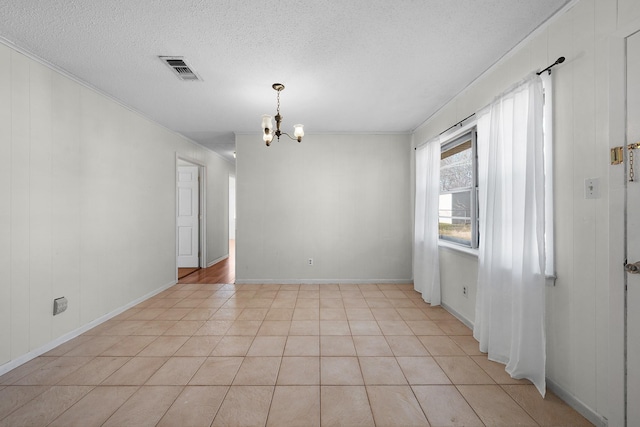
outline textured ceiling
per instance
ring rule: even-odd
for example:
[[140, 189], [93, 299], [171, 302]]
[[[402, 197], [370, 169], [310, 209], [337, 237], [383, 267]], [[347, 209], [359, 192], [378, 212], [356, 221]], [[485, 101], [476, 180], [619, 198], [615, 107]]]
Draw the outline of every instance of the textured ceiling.
[[[275, 114], [275, 93], [270, 84], [280, 81], [287, 86], [280, 96], [284, 130], [292, 129], [293, 123], [305, 123], [305, 132], [410, 132], [564, 5], [568, 0], [317, 0], [313, 1], [297, 0], [0, 0], [0, 37], [26, 51], [49, 62], [165, 126], [230, 158], [234, 148], [234, 132], [255, 132], [258, 139], [261, 114]], [[157, 56], [183, 56], [203, 82], [181, 82]]]

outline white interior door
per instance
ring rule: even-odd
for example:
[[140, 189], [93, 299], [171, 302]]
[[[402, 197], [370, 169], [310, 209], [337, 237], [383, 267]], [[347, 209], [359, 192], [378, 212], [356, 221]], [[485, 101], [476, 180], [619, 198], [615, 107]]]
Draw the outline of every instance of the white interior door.
[[178, 252], [177, 263], [178, 267], [199, 267], [199, 196], [198, 173], [199, 168], [196, 166], [178, 166], [177, 179], [177, 191], [178, 203], [177, 216]]
[[[627, 285], [627, 426], [640, 426], [640, 274], [627, 273], [626, 281]], [[627, 144], [640, 143], [640, 31], [627, 38], [627, 85], [626, 89], [627, 97]], [[626, 191], [627, 225], [627, 261], [631, 264], [636, 263], [640, 270], [640, 149], [634, 149], [633, 156], [634, 182], [628, 182]], [[631, 166], [629, 160], [627, 163], [628, 179]]]

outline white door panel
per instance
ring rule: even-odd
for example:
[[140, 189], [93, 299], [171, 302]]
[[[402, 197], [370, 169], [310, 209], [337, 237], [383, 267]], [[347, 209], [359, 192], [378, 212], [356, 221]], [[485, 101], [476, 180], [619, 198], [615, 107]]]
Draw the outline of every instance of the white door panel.
[[177, 175], [178, 195], [177, 223], [178, 243], [178, 257], [177, 261], [178, 267], [199, 267], [199, 242], [198, 238], [199, 234], [199, 201], [198, 166], [179, 166]]
[[[193, 249], [193, 244], [192, 227], [188, 226], [189, 227], [178, 227], [178, 238], [179, 242], [178, 249], [178, 255], [182, 257], [188, 257], [194, 255]], [[197, 253], [194, 254], [197, 255]]]
[[[190, 188], [179, 188], [178, 190], [179, 204], [178, 202], [179, 209], [178, 213], [179, 217], [189, 217], [193, 215], [193, 205], [192, 207], [193, 199], [193, 190]], [[184, 183], [184, 181], [181, 182]]]
[[[627, 426], [640, 426], [640, 371], [640, 274], [627, 274], [627, 370]], [[640, 142], [640, 33], [636, 33], [627, 39], [627, 132], [628, 144]], [[633, 153], [634, 157], [635, 181], [627, 183], [627, 259], [629, 263], [640, 262], [640, 149], [634, 149]], [[626, 165], [628, 170], [630, 165]]]

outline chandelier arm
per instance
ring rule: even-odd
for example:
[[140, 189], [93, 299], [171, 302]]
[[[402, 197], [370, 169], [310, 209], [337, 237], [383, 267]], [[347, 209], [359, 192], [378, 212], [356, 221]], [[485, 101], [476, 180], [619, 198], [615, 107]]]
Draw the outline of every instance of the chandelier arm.
[[303, 137], [293, 137], [289, 135], [289, 134], [285, 132], [281, 132], [282, 135], [286, 135], [288, 137], [292, 140], [299, 142], [301, 142], [302, 138]]

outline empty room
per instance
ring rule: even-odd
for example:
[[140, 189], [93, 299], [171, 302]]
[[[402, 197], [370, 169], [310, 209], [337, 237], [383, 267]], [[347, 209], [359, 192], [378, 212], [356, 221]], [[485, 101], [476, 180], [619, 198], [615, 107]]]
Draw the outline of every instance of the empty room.
[[0, 333], [0, 426], [640, 426], [640, 182], [640, 4], [635, 0], [397, 0], [138, 1], [0, 0]]

